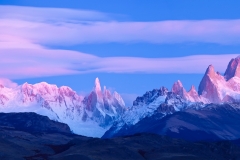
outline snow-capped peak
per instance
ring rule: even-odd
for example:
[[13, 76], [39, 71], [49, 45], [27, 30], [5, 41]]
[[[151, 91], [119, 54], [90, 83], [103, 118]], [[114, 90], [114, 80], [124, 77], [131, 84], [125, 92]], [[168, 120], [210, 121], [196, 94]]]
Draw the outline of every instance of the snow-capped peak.
[[216, 74], [215, 70], [213, 66], [214, 65], [209, 65], [206, 71], [205, 75], [208, 75], [210, 77], [214, 77]]
[[180, 80], [178, 80], [178, 81], [174, 83], [172, 88], [172, 92], [179, 95], [184, 96], [184, 95], [186, 92], [186, 91], [183, 86]]
[[103, 95], [105, 98], [109, 99], [113, 98], [112, 97], [110, 90], [107, 89], [106, 86], [104, 86]]
[[120, 115], [123, 111], [125, 107], [125, 105], [120, 95], [119, 95], [114, 92], [113, 95], [104, 85], [104, 89], [103, 92], [102, 92], [99, 79], [97, 77], [95, 81], [95, 86], [94, 91], [93, 91], [86, 97], [85, 97], [83, 102], [87, 109], [88, 110], [92, 112], [92, 114], [91, 118], [93, 119], [102, 125], [106, 125], [106, 120], [108, 123], [111, 122]]
[[188, 93], [189, 97], [191, 97], [191, 100], [189, 101], [193, 102], [197, 102], [201, 101], [200, 95], [199, 97], [197, 90], [196, 92], [195, 86], [192, 85], [191, 88]]
[[103, 93], [102, 93], [100, 81], [98, 77], [95, 79], [95, 83], [94, 92], [93, 94], [97, 96], [96, 97], [98, 105], [97, 106], [101, 108], [103, 108], [104, 103], [103, 100]]
[[189, 91], [189, 93], [191, 93], [194, 92], [192, 93], [196, 92], [196, 89], [194, 85], [192, 85]]
[[224, 75], [226, 79], [227, 80], [231, 79], [233, 77], [240, 77], [240, 56], [239, 56], [235, 58], [230, 61], [226, 70], [224, 74]]
[[194, 85], [192, 85], [190, 90], [188, 92], [189, 95], [194, 96], [198, 96], [198, 94]]
[[174, 93], [181, 96], [182, 98], [186, 100], [190, 98], [189, 97], [187, 93], [180, 80], [179, 80], [173, 84], [172, 91]]
[[214, 68], [211, 64], [207, 69], [203, 78], [200, 83], [198, 91], [199, 95], [208, 99], [209, 101], [210, 102], [217, 103], [221, 102], [221, 94], [219, 89], [221, 88], [221, 84], [224, 85], [225, 85], [225, 81], [224, 77], [219, 74], [215, 72]]
[[215, 71], [213, 66], [211, 65], [209, 65], [206, 71], [204, 76], [203, 77], [203, 78], [200, 83], [198, 90], [199, 95], [202, 95], [205, 90], [206, 92], [206, 90], [211, 88], [208, 87], [211, 87], [211, 84], [215, 85], [215, 83], [214, 83], [217, 79], [216, 80], [217, 73]]
[[192, 86], [189, 92], [186, 91], [181, 82], [182, 81], [177, 80], [179, 81], [175, 82], [172, 88], [172, 92], [178, 95], [179, 95], [185, 100], [192, 102], [199, 102], [200, 100], [200, 98], [194, 86]]
[[114, 91], [113, 95], [114, 99], [119, 105], [119, 106], [124, 108], [125, 107], [125, 103], [120, 94], [115, 91]]
[[94, 88], [96, 92], [101, 92], [101, 87], [99, 78], [97, 77], [95, 80], [95, 88]]

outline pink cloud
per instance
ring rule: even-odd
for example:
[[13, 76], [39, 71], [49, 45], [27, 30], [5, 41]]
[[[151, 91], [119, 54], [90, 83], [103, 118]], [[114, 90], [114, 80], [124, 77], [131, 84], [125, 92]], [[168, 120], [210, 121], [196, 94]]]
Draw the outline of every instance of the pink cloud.
[[10, 47], [20, 47], [17, 42], [23, 43], [26, 47], [34, 45], [38, 47], [37, 45], [73, 45], [85, 43], [100, 43], [117, 42], [121, 43], [138, 42], [161, 43], [173, 43], [196, 42], [206, 42], [224, 44], [240, 44], [240, 19], [232, 20], [181, 20], [167, 21], [145, 22], [118, 22], [110, 18], [109, 14], [94, 11], [50, 8], [23, 7], [13, 6], [0, 6], [0, 46], [7, 46], [2, 43], [7, 41], [11, 45], [6, 45]]
[[[171, 21], [149, 22], [88, 22], [88, 24], [76, 23], [74, 24], [65, 22], [58, 25], [46, 23], [30, 22], [22, 21], [8, 20], [3, 23], [9, 24], [8, 29], [0, 27], [1, 29], [0, 34], [6, 33], [13, 36], [27, 39], [35, 43], [57, 45], [74, 45], [84, 43], [99, 43], [118, 42], [122, 43], [127, 42], [138, 42], [163, 43], [172, 43], [195, 42], [207, 42], [225, 44], [236, 44], [240, 43], [240, 20], [226, 20], [224, 21], [220, 20], [198, 21]], [[12, 24], [14, 23], [19, 24], [20, 27]]]
[[84, 53], [72, 51], [64, 50], [53, 50], [41, 48], [42, 49], [0, 49], [1, 58], [0, 61], [0, 77], [12, 78], [16, 79], [21, 78], [26, 78], [61, 75], [78, 74], [102, 72], [107, 73], [178, 73], [204, 73], [208, 65], [213, 64], [218, 72], [224, 72], [225, 68], [232, 57], [233, 58], [239, 55], [235, 54], [217, 55], [199, 55], [183, 57], [169, 58], [151, 58], [129, 57], [107, 57], [103, 58]]
[[111, 19], [110, 16], [113, 16], [112, 15], [96, 11], [90, 10], [80, 10], [74, 9], [60, 8], [32, 7], [22, 6], [0, 5], [0, 18], [13, 19], [19, 19], [29, 21], [42, 22], [46, 21], [57, 22], [68, 21], [66, 22], [86, 21], [94, 21], [98, 20], [103, 21]]
[[[97, 57], [83, 53], [72, 51], [56, 50], [42, 49], [44, 48], [38, 49], [23, 49], [20, 48], [16, 49], [0, 49], [0, 53], [1, 57], [0, 62], [0, 77], [15, 78], [40, 77], [45, 76], [64, 75], [82, 73], [90, 66], [87, 65], [99, 58]], [[83, 71], [79, 71], [75, 68], [81, 68]]]
[[238, 54], [228, 54], [224, 55], [198, 55], [182, 57], [170, 58], [149, 58], [127, 57], [117, 57], [105, 58], [98, 62], [99, 68], [93, 71], [97, 72], [101, 72], [124, 73], [134, 73], [138, 72], [145, 73], [188, 73], [186, 74], [195, 73], [204, 73], [207, 67], [211, 64], [215, 67], [217, 71], [222, 72], [224, 72], [227, 65], [229, 61], [233, 58], [238, 56]]
[[35, 44], [26, 39], [24, 39], [20, 37], [13, 36], [4, 34], [2, 34], [0, 40], [1, 40], [0, 43], [0, 48], [27, 48], [44, 48], [41, 45], [37, 44]]

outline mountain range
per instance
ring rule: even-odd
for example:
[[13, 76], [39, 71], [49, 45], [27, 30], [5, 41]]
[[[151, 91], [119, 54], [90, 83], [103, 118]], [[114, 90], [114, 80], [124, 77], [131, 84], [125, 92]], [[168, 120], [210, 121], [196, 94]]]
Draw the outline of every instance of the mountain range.
[[86, 96], [79, 95], [74, 91], [70, 88], [66, 86], [58, 87], [56, 85], [52, 85], [45, 82], [34, 84], [34, 85], [26, 83], [15, 88], [7, 88], [0, 84], [0, 112], [10, 113], [11, 112], [34, 112], [41, 115], [48, 116], [50, 119], [68, 124], [74, 133], [87, 136], [98, 137], [102, 136], [105, 131], [110, 127], [114, 120], [123, 114], [126, 109], [124, 102], [120, 95], [116, 92], [111, 93], [105, 86], [102, 92], [99, 79], [96, 78], [94, 87], [92, 92]]
[[103, 138], [107, 138], [130, 135], [138, 133], [154, 133], [162, 135], [168, 135], [172, 137], [195, 141], [200, 140], [236, 139], [240, 137], [239, 123], [240, 117], [240, 78], [239, 74], [240, 70], [240, 57], [237, 57], [229, 62], [228, 66], [224, 75], [214, 71], [214, 68], [211, 64], [207, 69], [201, 81], [197, 92], [194, 86], [187, 92], [180, 81], [175, 82], [170, 92], [167, 88], [163, 87], [146, 92], [143, 96], [139, 97], [133, 102], [133, 106], [126, 111], [124, 115], [119, 118], [113, 125], [103, 136]]
[[[45, 82], [34, 84], [25, 83], [14, 88], [10, 88], [0, 85], [0, 112], [10, 113], [13, 112], [32, 112], [49, 117], [50, 119], [68, 124], [73, 133], [87, 136], [108, 138], [145, 132], [161, 134], [191, 140], [218, 139], [233, 139], [240, 138], [240, 131], [236, 128], [240, 128], [240, 124], [235, 123], [239, 121], [240, 85], [240, 57], [236, 57], [230, 61], [224, 74], [222, 75], [214, 70], [213, 66], [209, 65], [200, 83], [197, 91], [194, 86], [187, 92], [180, 81], [175, 82], [171, 90], [164, 87], [147, 92], [142, 96], [137, 97], [132, 106], [127, 108], [121, 96], [116, 92], [111, 93], [105, 86], [102, 91], [99, 79], [96, 77], [94, 89], [86, 96], [80, 95], [67, 86], [58, 87]], [[194, 135], [194, 133], [202, 133], [201, 136], [196, 136], [193, 138], [185, 135]]]

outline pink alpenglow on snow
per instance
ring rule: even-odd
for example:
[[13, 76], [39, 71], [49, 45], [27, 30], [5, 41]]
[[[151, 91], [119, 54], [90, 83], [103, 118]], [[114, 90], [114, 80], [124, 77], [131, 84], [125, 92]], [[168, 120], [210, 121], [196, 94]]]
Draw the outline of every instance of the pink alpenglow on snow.
[[198, 95], [198, 93], [195, 88], [196, 87], [192, 85], [190, 90], [189, 90], [188, 94], [193, 100], [194, 101], [198, 101], [196, 102], [200, 101], [200, 99]]
[[233, 77], [239, 77], [240, 79], [240, 56], [236, 57], [238, 58], [232, 59], [231, 60], [228, 65], [227, 69], [224, 75], [226, 79], [227, 80], [231, 79]]
[[194, 86], [192, 86], [189, 92], [186, 91], [182, 84], [180, 80], [176, 81], [178, 82], [175, 82], [172, 88], [172, 92], [176, 94], [181, 96], [184, 100], [187, 100], [193, 102], [198, 102], [200, 101], [200, 97], [198, 96], [197, 91], [196, 91]]
[[188, 95], [180, 80], [178, 80], [178, 81], [174, 83], [172, 88], [172, 92], [179, 95], [185, 99], [188, 99]]
[[124, 112], [125, 108], [125, 104], [123, 100], [120, 95], [116, 92], [115, 91], [112, 95], [111, 92], [104, 87], [104, 91], [102, 93], [100, 82], [98, 78], [96, 78], [95, 82], [95, 86], [93, 91], [86, 97], [85, 98], [83, 102], [88, 110], [92, 111], [94, 115], [104, 115], [104, 118], [112, 119], [113, 118], [119, 114], [121, 114]]
[[89, 95], [85, 97], [78, 94], [70, 88], [66, 86], [57, 87], [56, 85], [49, 84], [45, 82], [35, 84], [31, 84], [25, 83], [22, 85], [16, 86], [9, 88], [1, 84], [0, 87], [0, 112], [33, 112], [37, 113], [41, 115], [48, 116], [50, 119], [62, 122], [67, 123], [73, 131], [75, 133], [82, 135], [97, 137], [101, 137], [105, 131], [106, 131], [116, 118], [118, 118], [125, 110], [125, 105], [123, 100], [120, 95], [116, 92], [112, 93], [104, 87], [104, 92], [101, 91], [100, 81], [97, 77], [95, 81], [95, 86], [93, 90]]

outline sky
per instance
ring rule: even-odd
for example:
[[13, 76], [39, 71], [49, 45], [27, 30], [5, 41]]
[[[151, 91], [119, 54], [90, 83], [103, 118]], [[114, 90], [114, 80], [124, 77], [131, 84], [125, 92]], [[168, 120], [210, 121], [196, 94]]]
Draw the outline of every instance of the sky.
[[212, 0], [186, 0], [182, 1], [172, 0], [154, 0], [150, 1], [136, 0], [104, 0], [100, 2], [96, 0], [50, 0], [35, 1], [29, 0], [0, 0], [0, 9], [0, 82], [8, 86], [20, 85], [25, 82], [34, 83], [45, 81], [52, 84], [69, 86], [80, 94], [88, 94], [93, 88], [96, 76], [100, 79], [102, 86], [107, 86], [110, 90], [119, 92], [129, 107], [133, 100], [147, 91], [164, 86], [170, 89], [175, 81], [180, 80], [188, 91], [193, 84], [197, 87], [208, 65], [212, 64], [216, 70], [223, 74], [230, 60], [240, 55], [240, 1]]

